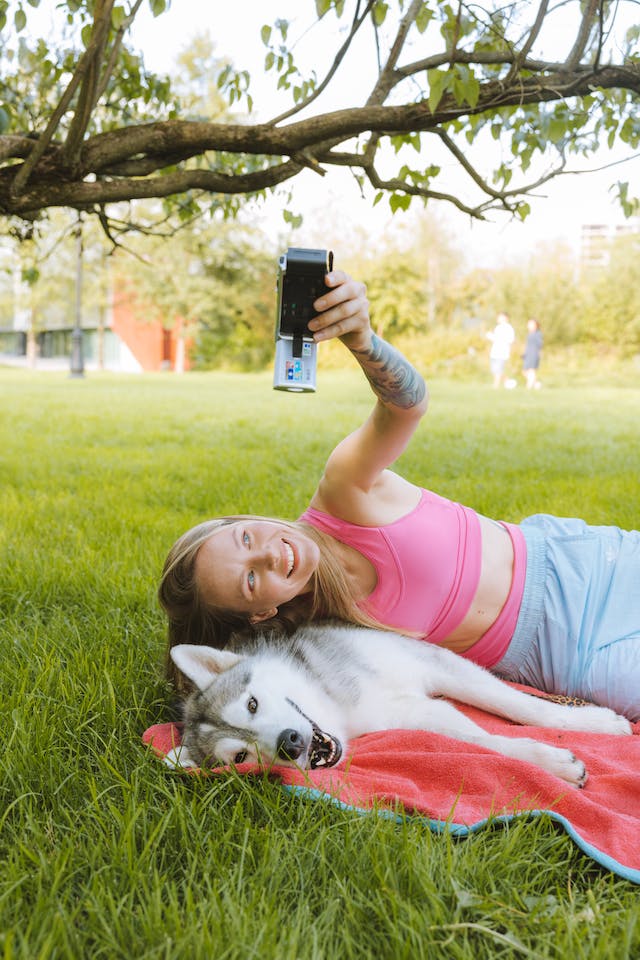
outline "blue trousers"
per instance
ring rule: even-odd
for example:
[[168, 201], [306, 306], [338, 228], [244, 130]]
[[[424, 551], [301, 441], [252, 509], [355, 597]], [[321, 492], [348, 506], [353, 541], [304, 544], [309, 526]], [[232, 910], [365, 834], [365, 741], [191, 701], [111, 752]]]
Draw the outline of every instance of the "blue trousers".
[[503, 658], [490, 669], [506, 679], [527, 684], [548, 692], [577, 696], [598, 704], [607, 706], [635, 721], [640, 720], [640, 531], [624, 531], [612, 526], [589, 526], [584, 521], [539, 514], [525, 519], [521, 525], [527, 544], [527, 564], [524, 594], [514, 635]]

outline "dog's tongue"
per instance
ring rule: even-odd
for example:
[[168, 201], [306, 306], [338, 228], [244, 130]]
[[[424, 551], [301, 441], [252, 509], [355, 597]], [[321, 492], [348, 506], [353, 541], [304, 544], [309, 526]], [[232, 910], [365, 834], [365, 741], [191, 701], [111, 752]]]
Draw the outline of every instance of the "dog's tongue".
[[336, 764], [340, 760], [342, 753], [342, 747], [339, 741], [335, 738], [321, 730], [314, 724], [314, 729], [309, 760], [309, 765], [312, 770], [321, 767], [330, 767]]

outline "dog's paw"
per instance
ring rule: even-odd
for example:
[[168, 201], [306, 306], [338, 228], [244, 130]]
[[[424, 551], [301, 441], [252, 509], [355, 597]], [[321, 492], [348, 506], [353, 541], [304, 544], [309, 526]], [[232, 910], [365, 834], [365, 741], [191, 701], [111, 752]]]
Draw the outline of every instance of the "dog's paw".
[[591, 706], [571, 708], [575, 713], [577, 723], [575, 729], [590, 732], [620, 736], [632, 734], [632, 726], [629, 720], [607, 707]]
[[585, 764], [569, 750], [538, 743], [538, 755], [535, 759], [539, 766], [573, 786], [579, 788], [585, 787], [588, 776]]
[[163, 762], [171, 768], [179, 770], [198, 767], [196, 763], [189, 755], [183, 747], [179, 746], [169, 750], [167, 754], [162, 757]]
[[569, 750], [558, 750], [563, 756], [557, 758], [557, 769], [554, 774], [576, 788], [583, 788], [587, 782], [588, 776], [584, 763], [580, 760]]

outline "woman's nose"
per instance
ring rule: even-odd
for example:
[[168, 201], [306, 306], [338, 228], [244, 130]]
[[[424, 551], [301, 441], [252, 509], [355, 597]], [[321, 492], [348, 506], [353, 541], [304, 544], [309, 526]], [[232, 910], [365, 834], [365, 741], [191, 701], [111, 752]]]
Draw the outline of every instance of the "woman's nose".
[[267, 569], [273, 569], [277, 566], [278, 558], [276, 551], [272, 548], [265, 547], [261, 552], [259, 560], [262, 565]]

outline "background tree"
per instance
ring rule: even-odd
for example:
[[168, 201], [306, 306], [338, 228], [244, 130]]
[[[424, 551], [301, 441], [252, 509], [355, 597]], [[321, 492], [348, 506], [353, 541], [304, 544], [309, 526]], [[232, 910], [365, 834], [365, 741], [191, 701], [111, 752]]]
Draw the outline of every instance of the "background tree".
[[455, 309], [451, 298], [456, 281], [462, 274], [464, 257], [445, 228], [434, 215], [427, 213], [398, 223], [394, 232], [376, 244], [363, 243], [355, 245], [346, 262], [347, 271], [366, 282], [369, 300], [375, 305], [374, 322], [377, 333], [386, 338], [408, 333], [425, 333], [439, 325], [445, 325], [451, 322]]
[[[217, 82], [231, 105], [245, 105], [249, 116], [192, 118], [172, 93], [169, 81], [146, 72], [141, 61], [126, 45], [128, 32], [143, 0], [67, 0], [58, 5], [60, 21], [69, 25], [64, 47], [13, 39], [24, 35], [29, 10], [21, 0], [0, 0], [0, 27], [3, 33], [0, 127], [0, 214], [29, 220], [50, 207], [65, 206], [95, 212], [108, 227], [112, 204], [127, 200], [180, 197], [193, 191], [208, 205], [237, 207], [240, 198], [273, 189], [309, 167], [320, 175], [331, 166], [351, 168], [364, 189], [367, 183], [378, 199], [386, 194], [393, 209], [407, 206], [413, 198], [445, 200], [476, 218], [495, 208], [523, 217], [528, 213], [527, 195], [543, 182], [566, 171], [570, 153], [589, 155], [601, 142], [638, 148], [640, 74], [633, 0], [576, 0], [553, 7], [545, 0], [531, 6], [523, 0], [485, 6], [417, 0], [304, 0], [304, 8], [315, 12], [321, 42], [313, 42], [310, 65], [295, 58], [295, 39], [286, 20], [262, 28], [267, 79], [292, 95], [291, 109], [263, 120], [253, 113], [253, 80], [247, 72], [222, 63]], [[617, 190], [627, 212], [635, 205], [627, 182], [620, 182]], [[453, 165], [465, 176], [463, 188], [449, 181]], [[354, 73], [369, 80], [367, 91], [346, 79]], [[166, 0], [148, 0], [157, 16], [165, 10]], [[480, 157], [493, 141], [496, 150], [489, 164]], [[25, 84], [36, 92], [25, 109]], [[323, 54], [328, 37], [333, 47]]]
[[[259, 369], [272, 359], [274, 327], [275, 250], [260, 232], [233, 220], [224, 221], [204, 216], [193, 221], [172, 236], [160, 237], [139, 236], [130, 240], [128, 253], [120, 253], [116, 259], [115, 277], [116, 297], [124, 298], [139, 322], [159, 320], [165, 328], [175, 328], [183, 351], [188, 343], [195, 368]], [[180, 355], [176, 359], [176, 369], [181, 370]], [[140, 250], [139, 258], [129, 254]]]
[[[20, 316], [21, 322], [16, 329], [25, 331], [27, 339], [27, 355], [32, 366], [38, 357], [38, 336], [46, 329], [51, 337], [69, 338], [75, 319], [78, 245], [76, 237], [77, 215], [62, 211], [52, 211], [46, 224], [38, 223], [21, 229], [18, 237], [9, 235], [3, 239], [0, 268], [0, 325], [12, 328], [14, 317]], [[96, 359], [101, 367], [101, 335], [104, 331], [109, 296], [105, 238], [98, 223], [83, 223], [83, 280], [81, 296], [84, 323], [97, 332]]]
[[581, 340], [591, 344], [595, 343], [615, 348], [623, 354], [637, 354], [640, 360], [640, 235], [621, 237], [611, 245], [608, 263], [590, 276], [582, 299], [583, 311], [581, 322]]

